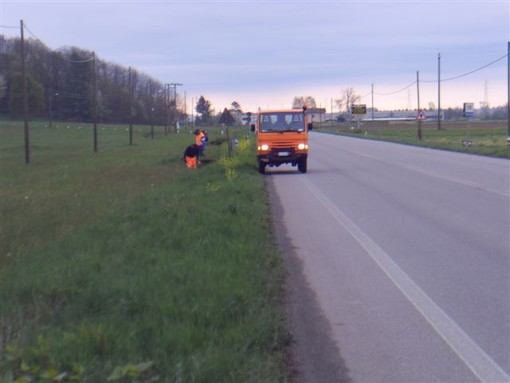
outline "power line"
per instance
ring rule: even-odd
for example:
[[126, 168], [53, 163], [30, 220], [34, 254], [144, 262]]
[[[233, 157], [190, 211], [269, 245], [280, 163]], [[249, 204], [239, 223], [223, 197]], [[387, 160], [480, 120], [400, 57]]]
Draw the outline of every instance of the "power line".
[[401, 92], [409, 88], [415, 84], [416, 84], [416, 81], [413, 81], [413, 82], [403, 88], [399, 89], [399, 90], [387, 93], [379, 93], [375, 92], [373, 93], [377, 95], [386, 96], [396, 94]]
[[[478, 68], [463, 74], [448, 78], [440, 80], [439, 82], [444, 82], [454, 80], [465, 77], [488, 67], [508, 57], [508, 54], [506, 54], [501, 57], [489, 63]], [[378, 95], [383, 96], [393, 95], [401, 92], [407, 89], [416, 84], [417, 81], [415, 81], [410, 84], [398, 90], [391, 92], [385, 93], [381, 93], [373, 92]], [[437, 83], [438, 80], [420, 80], [420, 82], [425, 83]]]
[[54, 51], [50, 48], [30, 30], [26, 24], [27, 23], [23, 23], [23, 27], [31, 36], [33, 38], [47, 49], [47, 50], [52, 51]]
[[[509, 56], [506, 54], [501, 57], [487, 64], [466, 73], [449, 78], [439, 80], [439, 83], [453, 80], [465, 77], [488, 67], [502, 60]], [[396, 94], [404, 91], [408, 89], [417, 83], [417, 81], [413, 81], [413, 82], [406, 86], [402, 88], [395, 91], [385, 93], [381, 93], [373, 92], [373, 94], [381, 96], [388, 96]], [[438, 80], [421, 80], [421, 82], [426, 83], [438, 82]], [[361, 98], [367, 97], [372, 92], [360, 97]]]
[[[505, 55], [499, 58], [492, 62], [481, 67], [464, 74], [449, 78], [441, 80], [441, 82], [449, 81], [452, 80], [460, 78], [465, 77], [471, 74], [481, 70], [489, 66], [494, 64], [499, 61], [507, 57], [508, 55], [509, 54], [505, 54]], [[423, 81], [426, 82], [433, 82], [431, 81]]]
[[71, 60], [66, 57], [64, 57], [65, 60], [71, 63], [85, 63], [93, 61], [94, 58], [92, 57], [81, 60]]
[[[508, 54], [505, 54], [505, 55], [483, 66], [463, 74], [448, 78], [444, 79], [441, 79], [440, 82], [450, 81], [453, 80], [465, 77], [488, 67], [500, 61], [508, 56]], [[438, 81], [436, 80], [419, 80], [422, 82], [432, 82], [436, 83]]]
[[[60, 49], [52, 49], [32, 32], [24, 22], [23, 27], [31, 36], [33, 38], [42, 45], [49, 51], [57, 53], [57, 52], [61, 54]], [[71, 63], [85, 63], [90, 62], [93, 60], [93, 56], [80, 60], [72, 60], [65, 56], [67, 55], [63, 55], [62, 58], [68, 62]]]

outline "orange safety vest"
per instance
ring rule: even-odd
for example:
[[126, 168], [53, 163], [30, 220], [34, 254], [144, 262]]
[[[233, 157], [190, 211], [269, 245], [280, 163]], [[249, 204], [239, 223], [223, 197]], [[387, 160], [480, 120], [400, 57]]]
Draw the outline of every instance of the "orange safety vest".
[[187, 168], [192, 169], [196, 169], [197, 167], [197, 157], [191, 157], [187, 156], [185, 157], [186, 161], [186, 164]]

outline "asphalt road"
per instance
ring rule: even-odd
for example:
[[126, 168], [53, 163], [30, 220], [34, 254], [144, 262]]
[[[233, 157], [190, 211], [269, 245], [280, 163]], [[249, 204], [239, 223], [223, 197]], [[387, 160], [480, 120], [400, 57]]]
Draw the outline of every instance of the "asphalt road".
[[289, 274], [287, 286], [287, 306], [295, 339], [291, 350], [297, 382], [510, 382], [510, 161], [317, 133], [311, 133], [308, 174], [301, 174], [291, 167], [267, 168], [267, 178], [272, 200], [277, 235]]

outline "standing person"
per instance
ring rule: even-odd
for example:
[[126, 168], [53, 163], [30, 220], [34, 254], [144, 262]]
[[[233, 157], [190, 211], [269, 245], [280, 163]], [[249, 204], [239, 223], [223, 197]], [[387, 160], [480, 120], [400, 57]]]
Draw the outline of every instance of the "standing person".
[[203, 136], [202, 141], [203, 142], [202, 155], [203, 155], [208, 144], [208, 136], [207, 131], [203, 130], [202, 131]]
[[203, 139], [204, 137], [204, 133], [198, 129], [195, 132], [195, 144], [197, 145], [199, 153], [199, 156], [203, 155], [204, 145]]
[[198, 146], [195, 144], [190, 144], [185, 150], [183, 157], [184, 160], [188, 169], [196, 169], [197, 167], [199, 152]]

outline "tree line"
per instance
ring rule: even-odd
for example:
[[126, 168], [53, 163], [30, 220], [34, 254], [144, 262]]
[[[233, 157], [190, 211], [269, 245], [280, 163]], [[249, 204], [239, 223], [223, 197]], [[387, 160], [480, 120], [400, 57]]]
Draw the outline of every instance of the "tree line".
[[[164, 125], [169, 121], [176, 121], [184, 116], [181, 99], [177, 96], [175, 100], [172, 91], [164, 84], [134, 69], [121, 66], [97, 58], [93, 60], [93, 52], [74, 47], [67, 47], [52, 51], [40, 41], [31, 38], [24, 41], [28, 102], [31, 119], [53, 119], [63, 121], [91, 122], [93, 117], [92, 91], [93, 81], [96, 81], [96, 89], [98, 119], [99, 123], [114, 123], [155, 124]], [[0, 35], [0, 116], [16, 119], [23, 117], [23, 99], [21, 49], [21, 38], [6, 38]], [[94, 79], [93, 66], [96, 70]]]
[[[92, 87], [94, 79], [97, 86], [96, 98], [97, 102], [98, 123], [125, 123], [167, 125], [172, 122], [186, 118], [182, 100], [177, 94], [175, 101], [167, 85], [133, 69], [114, 64], [97, 58], [93, 67], [93, 52], [75, 47], [67, 47], [56, 50], [50, 49], [39, 40], [31, 38], [25, 40], [25, 59], [29, 113], [29, 118], [69, 121], [91, 122], [93, 117]], [[21, 72], [21, 38], [6, 38], [0, 34], [0, 117], [18, 119], [23, 116], [23, 80]], [[335, 103], [340, 114], [348, 114], [351, 106], [362, 98], [351, 88], [343, 91]], [[213, 113], [211, 102], [201, 96], [196, 105], [196, 110], [200, 116], [194, 121], [198, 124], [210, 124]], [[481, 119], [499, 119], [506, 117], [506, 108], [502, 107], [490, 108], [486, 105], [478, 112]], [[305, 104], [312, 108], [316, 107], [315, 99], [310, 96], [293, 98], [292, 107], [300, 107]], [[445, 119], [456, 119], [463, 111], [458, 108], [444, 110]], [[242, 113], [240, 105], [234, 100], [231, 112]]]

